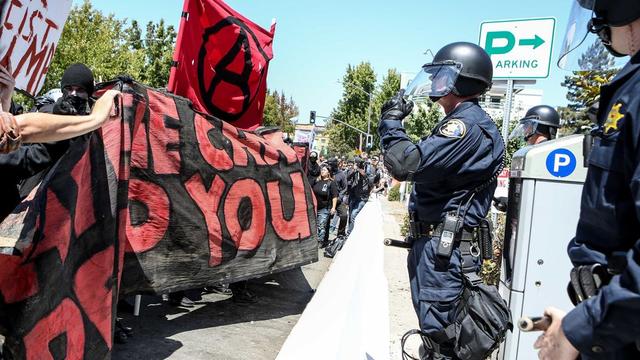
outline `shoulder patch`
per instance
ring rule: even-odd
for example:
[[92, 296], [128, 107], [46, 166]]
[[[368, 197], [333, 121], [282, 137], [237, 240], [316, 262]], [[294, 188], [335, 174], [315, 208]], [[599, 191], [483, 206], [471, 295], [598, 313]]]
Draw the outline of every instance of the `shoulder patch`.
[[466, 134], [467, 130], [464, 122], [458, 119], [450, 119], [442, 125], [438, 131], [440, 135], [451, 138], [463, 138]]
[[603, 126], [603, 130], [605, 135], [609, 135], [620, 130], [620, 120], [624, 118], [624, 110], [622, 109], [623, 105], [621, 102], [617, 102], [617, 103], [613, 105], [609, 113]]

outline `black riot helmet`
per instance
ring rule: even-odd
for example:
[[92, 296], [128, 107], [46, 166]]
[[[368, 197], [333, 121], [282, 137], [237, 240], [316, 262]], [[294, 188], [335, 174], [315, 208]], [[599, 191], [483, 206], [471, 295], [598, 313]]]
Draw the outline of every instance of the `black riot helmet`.
[[598, 19], [604, 25], [617, 27], [627, 25], [639, 18], [640, 18], [640, 5], [637, 0], [578, 0], [580, 6], [588, 10], [592, 10], [595, 16], [594, 19]]
[[476, 44], [465, 42], [455, 42], [445, 46], [436, 53], [432, 62], [424, 65], [421, 71], [406, 89], [405, 94], [411, 96], [428, 96], [435, 100], [450, 93], [460, 96], [480, 95], [489, 89], [492, 85], [493, 67], [491, 59], [485, 50]]
[[550, 139], [554, 139], [560, 124], [560, 117], [557, 111], [553, 107], [545, 105], [539, 105], [531, 108], [519, 122], [518, 126], [512, 131], [509, 137], [511, 139], [523, 137], [526, 142], [531, 136], [537, 133], [542, 135]]
[[[563, 44], [558, 62], [559, 67], [571, 70], [575, 70], [574, 58], [579, 57], [591, 43], [587, 39], [589, 34], [596, 34], [602, 43], [613, 56], [620, 57], [626, 56], [612, 48], [611, 27], [619, 27], [627, 25], [640, 18], [640, 5], [637, 0], [572, 0], [573, 4], [571, 11]], [[603, 70], [597, 69], [580, 68], [579, 70]]]

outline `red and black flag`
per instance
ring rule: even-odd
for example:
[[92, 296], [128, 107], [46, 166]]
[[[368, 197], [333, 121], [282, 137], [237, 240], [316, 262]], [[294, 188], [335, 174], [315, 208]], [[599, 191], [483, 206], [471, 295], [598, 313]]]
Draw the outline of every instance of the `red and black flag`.
[[268, 66], [273, 56], [272, 47], [275, 25], [268, 31], [257, 25], [237, 12], [220, 0], [185, 0], [183, 14], [174, 55], [174, 66], [171, 72], [168, 87], [169, 91], [191, 100], [195, 109], [214, 116], [243, 129], [255, 129], [262, 123]]
[[106, 123], [101, 130], [73, 140], [69, 150], [54, 166], [35, 190], [0, 225], [0, 333], [5, 336], [5, 357], [14, 359], [105, 359], [111, 353], [116, 301], [118, 297], [128, 293], [154, 292], [158, 293], [195, 288], [218, 282], [232, 282], [298, 267], [317, 260], [314, 197], [293, 149], [285, 144], [279, 131], [256, 132], [241, 130], [219, 119], [194, 112], [187, 99], [148, 88], [136, 83], [109, 85], [122, 87], [122, 118]]

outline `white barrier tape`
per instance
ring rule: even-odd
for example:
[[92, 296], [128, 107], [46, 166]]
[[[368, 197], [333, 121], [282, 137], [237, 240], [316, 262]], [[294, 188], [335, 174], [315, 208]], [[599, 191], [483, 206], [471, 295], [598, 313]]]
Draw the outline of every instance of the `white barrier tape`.
[[277, 360], [320, 359], [366, 359], [385, 360], [389, 359], [389, 331], [388, 286], [384, 271], [384, 259], [382, 217], [380, 202], [372, 197], [357, 217], [354, 228], [343, 248], [336, 256], [313, 297], [282, 347]]

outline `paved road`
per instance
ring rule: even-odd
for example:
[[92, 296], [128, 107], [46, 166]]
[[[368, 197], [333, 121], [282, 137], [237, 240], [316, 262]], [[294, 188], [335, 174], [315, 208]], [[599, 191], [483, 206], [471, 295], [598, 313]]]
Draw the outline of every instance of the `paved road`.
[[158, 297], [147, 296], [143, 298], [143, 304], [140, 317], [136, 318], [129, 314], [123, 314], [125, 322], [134, 328], [135, 334], [126, 345], [115, 345], [113, 356], [116, 360], [144, 359], [148, 360], [163, 359], [243, 359], [270, 360], [275, 358], [280, 348], [313, 294], [330, 262], [320, 255], [320, 261], [305, 267], [258, 280], [251, 280], [250, 285], [260, 298], [256, 304], [244, 305], [236, 304], [227, 296], [206, 293], [197, 303], [196, 308], [188, 309], [172, 307]]
[[[260, 297], [258, 303], [249, 305], [238, 305], [226, 296], [210, 294], [203, 295], [194, 309], [183, 309], [170, 306], [158, 297], [144, 296], [140, 317], [136, 318], [129, 314], [123, 314], [126, 323], [134, 328], [135, 335], [127, 344], [114, 346], [113, 359], [119, 360], [142, 359], [146, 360], [165, 359], [213, 359], [238, 360], [243, 359], [270, 360], [275, 359], [282, 345], [318, 286], [331, 261], [320, 254], [319, 262], [294, 270], [262, 279], [251, 281], [251, 287]], [[391, 359], [400, 359], [400, 338], [404, 332], [416, 326], [415, 316], [411, 303], [406, 272], [406, 249], [385, 248], [385, 271], [389, 286], [390, 340]], [[405, 208], [400, 203], [383, 200], [382, 204], [385, 237], [399, 237], [399, 225]], [[409, 344], [410, 353], [414, 353], [416, 339]], [[322, 330], [318, 329], [318, 336], [322, 336]]]

